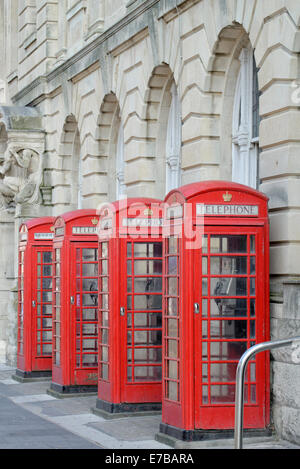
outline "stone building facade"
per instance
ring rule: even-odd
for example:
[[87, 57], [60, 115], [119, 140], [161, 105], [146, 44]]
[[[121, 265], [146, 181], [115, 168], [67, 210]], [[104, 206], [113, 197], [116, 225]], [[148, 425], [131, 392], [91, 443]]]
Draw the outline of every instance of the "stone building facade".
[[[273, 339], [300, 335], [300, 86], [300, 1], [293, 0], [0, 0], [0, 30], [2, 47], [0, 73], [0, 144], [1, 184], [16, 171], [22, 184], [7, 195], [7, 185], [0, 186], [1, 200], [0, 223], [0, 359], [14, 364], [16, 351], [16, 274], [17, 230], [23, 219], [39, 216], [56, 215], [78, 208], [95, 208], [104, 201], [112, 201], [123, 195], [162, 197], [173, 187], [191, 182], [212, 179], [233, 180], [258, 188], [269, 197], [270, 241], [271, 330]], [[300, 369], [289, 350], [273, 353], [272, 370], [272, 419], [279, 435], [300, 444]], [[35, 161], [31, 169], [17, 162], [29, 153]], [[5, 163], [14, 160], [10, 168]]]

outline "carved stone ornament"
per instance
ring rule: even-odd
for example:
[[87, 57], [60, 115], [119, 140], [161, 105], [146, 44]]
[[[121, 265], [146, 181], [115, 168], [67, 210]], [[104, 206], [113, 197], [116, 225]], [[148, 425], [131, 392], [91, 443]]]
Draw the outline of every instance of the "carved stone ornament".
[[9, 145], [5, 153], [0, 169], [0, 210], [6, 210], [10, 212], [14, 211], [17, 204], [37, 204], [40, 200], [40, 193], [39, 188], [42, 181], [42, 172], [40, 155], [34, 150], [30, 148], [20, 148], [19, 146]]

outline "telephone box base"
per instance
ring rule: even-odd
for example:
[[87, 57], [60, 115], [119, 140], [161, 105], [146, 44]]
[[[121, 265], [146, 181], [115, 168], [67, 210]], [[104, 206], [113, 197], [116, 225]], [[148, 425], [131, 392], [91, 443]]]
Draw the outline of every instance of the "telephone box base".
[[97, 394], [97, 385], [92, 385], [88, 386], [84, 385], [62, 385], [55, 383], [52, 382], [49, 389], [48, 388], [47, 393], [55, 397], [71, 397], [81, 395], [93, 395]]
[[118, 417], [122, 417], [137, 415], [155, 415], [161, 413], [161, 403], [113, 403], [109, 402], [99, 399], [97, 399], [95, 408], [93, 408], [93, 412], [100, 415], [105, 418], [109, 419]]
[[25, 371], [17, 369], [16, 368], [14, 376], [12, 374], [12, 378], [17, 381], [23, 383], [27, 382], [42, 381], [51, 379], [52, 373], [49, 369], [49, 371]]
[[[163, 441], [158, 439], [164, 435], [168, 435], [171, 439], [175, 439], [187, 442], [199, 441], [203, 441], [225, 439], [230, 439], [234, 438], [234, 429], [227, 429], [219, 430], [215, 429], [211, 430], [203, 430], [199, 429], [195, 430], [186, 430], [178, 428], [172, 426], [167, 424], [161, 423], [159, 429], [161, 434], [157, 434], [158, 441]], [[272, 436], [272, 431], [270, 427], [265, 429], [244, 429], [243, 434], [248, 437], [263, 437]]]

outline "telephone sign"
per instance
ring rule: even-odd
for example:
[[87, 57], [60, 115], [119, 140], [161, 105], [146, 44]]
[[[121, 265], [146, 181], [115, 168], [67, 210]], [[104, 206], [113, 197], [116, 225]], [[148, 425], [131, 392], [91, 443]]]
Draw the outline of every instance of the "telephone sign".
[[[248, 348], [269, 339], [269, 251], [267, 199], [263, 194], [243, 185], [221, 181], [207, 181], [186, 185], [172, 191], [165, 197], [164, 242], [163, 360], [163, 383], [161, 432], [183, 439], [201, 439], [232, 431], [234, 427], [235, 388], [235, 375], [239, 359]], [[266, 354], [261, 354], [250, 361], [245, 382], [245, 400], [244, 429], [268, 430], [269, 422], [269, 362]]]

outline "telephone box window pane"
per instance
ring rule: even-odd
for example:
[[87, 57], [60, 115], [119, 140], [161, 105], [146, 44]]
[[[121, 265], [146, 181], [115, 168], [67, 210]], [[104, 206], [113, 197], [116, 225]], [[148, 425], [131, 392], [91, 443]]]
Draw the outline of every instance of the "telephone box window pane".
[[213, 338], [235, 339], [236, 338], [247, 339], [247, 320], [238, 321], [240, 320], [233, 320], [225, 321], [227, 320], [218, 321], [214, 320], [210, 322], [210, 337]]
[[176, 380], [179, 378], [178, 371], [178, 362], [173, 360], [168, 360], [167, 365], [167, 374], [168, 378]]
[[210, 367], [210, 381], [214, 383], [215, 382], [224, 382], [235, 381], [236, 377], [236, 375], [237, 363], [218, 363], [216, 364], [211, 364]]
[[250, 278], [250, 295], [254, 296], [255, 294], [256, 289], [255, 288], [255, 278]]
[[96, 354], [83, 354], [82, 357], [82, 366], [85, 367], [96, 367], [97, 365], [97, 358]]
[[225, 278], [211, 278], [211, 295], [218, 296], [247, 296], [247, 278], [237, 278], [227, 277]]
[[208, 300], [204, 299], [203, 301], [202, 299], [202, 314], [203, 316], [207, 316], [207, 310], [208, 304]]
[[[97, 311], [98, 310], [89, 308], [85, 308], [83, 309], [82, 310], [82, 320], [85, 321], [93, 321], [97, 320]], [[80, 314], [80, 310], [79, 308], [79, 312]]]
[[134, 363], [139, 363], [139, 364], [143, 363], [147, 364], [148, 363], [161, 363], [162, 357], [162, 352], [161, 348], [151, 348], [147, 347], [149, 348], [135, 348], [134, 351]]
[[42, 327], [45, 329], [50, 328], [48, 329], [52, 328], [52, 318], [42, 318]]
[[137, 310], [158, 310], [162, 308], [162, 296], [160, 295], [135, 295], [134, 298], [134, 309]]
[[97, 303], [97, 294], [82, 294], [82, 305], [85, 306], [92, 305], [96, 305]]
[[162, 257], [162, 243], [134, 243], [134, 257]]
[[97, 261], [98, 259], [98, 253], [97, 249], [82, 249], [82, 261]]
[[159, 366], [151, 367], [153, 366], [135, 366], [134, 369], [134, 380], [137, 381], [160, 381], [162, 376], [161, 373], [161, 367]]
[[255, 235], [250, 235], [250, 251], [251, 253], [255, 253], [256, 252], [255, 243]]
[[135, 275], [142, 275], [161, 274], [162, 272], [162, 260], [136, 260], [138, 261], [134, 261], [134, 267]]
[[101, 287], [100, 291], [104, 292], [108, 292], [108, 277], [100, 277], [100, 287]]
[[177, 284], [178, 282], [177, 277], [171, 277], [167, 279], [168, 285], [168, 295], [172, 295], [176, 296], [178, 293], [178, 289]]
[[232, 341], [224, 342], [216, 342], [210, 342], [210, 348], [211, 360], [217, 360], [221, 361], [226, 360], [239, 360], [242, 355], [247, 349], [247, 343], [245, 342]]
[[177, 340], [168, 339], [167, 342], [167, 353], [169, 358], [178, 358], [178, 345]]
[[177, 298], [168, 298], [168, 315], [175, 316], [177, 316], [178, 311], [177, 306], [178, 301]]
[[100, 333], [100, 342], [103, 344], [108, 345], [108, 330], [106, 329], [102, 329]]
[[82, 336], [96, 336], [97, 334], [97, 325], [95, 324], [82, 324]]
[[167, 398], [174, 401], [178, 401], [178, 387], [177, 382], [167, 381]]
[[161, 331], [135, 331], [134, 334], [134, 341], [135, 345], [160, 345], [161, 343]]
[[247, 253], [247, 235], [211, 235], [210, 240], [210, 253]]
[[219, 256], [211, 257], [210, 274], [213, 275], [228, 275], [232, 274], [237, 275], [243, 275], [247, 274], [247, 257], [245, 256], [242, 257], [240, 256], [231, 257], [227, 256], [217, 257]]
[[50, 265], [43, 265], [42, 272], [43, 272], [43, 276], [52, 276], [52, 266]]
[[220, 299], [211, 300], [210, 305], [210, 313], [212, 317], [221, 316], [232, 316], [247, 317], [247, 299], [243, 299], [239, 298], [238, 299], [230, 298], [223, 298], [225, 299], [220, 298]]
[[170, 275], [177, 275], [177, 257], [171, 256], [169, 257], [168, 258], [167, 273]]
[[207, 253], [208, 251], [208, 239], [207, 235], [203, 235], [205, 236], [202, 236], [202, 253]]
[[52, 305], [42, 305], [42, 315], [52, 315]]
[[[135, 313], [134, 316], [134, 327], [137, 328], [161, 328], [161, 316], [160, 314], [152, 313]], [[128, 316], [128, 326], [131, 327], [131, 319], [129, 313]]]
[[52, 289], [52, 278], [43, 278], [42, 281], [42, 288], [46, 290], [47, 289]]
[[42, 347], [42, 355], [51, 355], [52, 351], [52, 344], [43, 344]]
[[52, 302], [52, 292], [43, 292], [42, 295], [43, 302]]
[[174, 237], [170, 237], [168, 241], [168, 253], [171, 254], [177, 254], [178, 250], [178, 238]]
[[167, 319], [167, 335], [168, 337], [172, 337], [177, 338], [178, 336], [178, 323], [177, 319]]
[[[208, 265], [208, 261], [207, 257], [202, 257], [202, 275], [207, 275], [208, 271], [207, 269]], [[213, 261], [213, 258], [210, 260]]]
[[[94, 277], [98, 275], [98, 264], [92, 263], [90, 264], [82, 264], [82, 276], [89, 277]], [[80, 269], [79, 271], [79, 276], [80, 274]]]
[[43, 259], [43, 263], [52, 263], [52, 253], [50, 252], [44, 252], [42, 253]]
[[134, 281], [134, 289], [136, 293], [145, 292], [161, 292], [162, 290], [162, 278], [160, 277], [144, 277], [146, 278], [137, 277]]
[[93, 351], [97, 350], [97, 341], [94, 339], [83, 339], [82, 342], [82, 347], [83, 351]]
[[202, 296], [207, 296], [208, 294], [208, 280], [207, 278], [203, 278], [202, 281]]
[[127, 278], [127, 292], [131, 293], [132, 291], [132, 280], [131, 278]]
[[[82, 282], [82, 290], [85, 291], [97, 291], [98, 289], [98, 283], [96, 279], [83, 279]], [[80, 291], [80, 287], [78, 290]]]
[[52, 340], [52, 331], [43, 331], [42, 334], [42, 341], [44, 342], [48, 342]]
[[253, 299], [251, 299], [250, 302], [250, 315], [251, 317], [255, 316], [256, 312], [255, 304], [255, 300]]
[[106, 347], [102, 346], [101, 349], [100, 360], [104, 362], [107, 362], [108, 360], [108, 347]]
[[252, 256], [250, 258], [250, 275], [255, 275], [256, 273], [256, 258]]
[[214, 385], [210, 387], [211, 391], [211, 403], [214, 404], [234, 403], [235, 401], [235, 385]]

